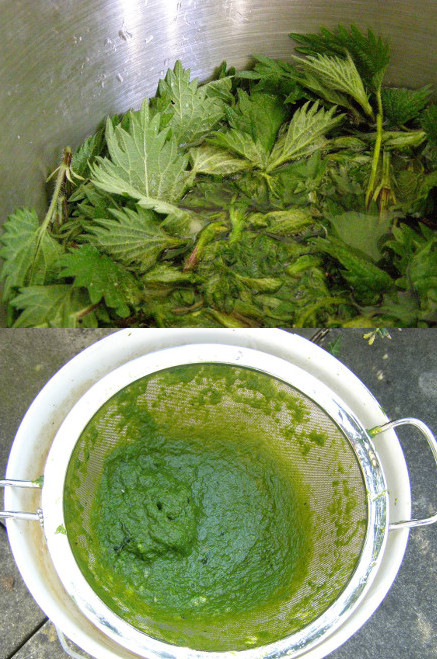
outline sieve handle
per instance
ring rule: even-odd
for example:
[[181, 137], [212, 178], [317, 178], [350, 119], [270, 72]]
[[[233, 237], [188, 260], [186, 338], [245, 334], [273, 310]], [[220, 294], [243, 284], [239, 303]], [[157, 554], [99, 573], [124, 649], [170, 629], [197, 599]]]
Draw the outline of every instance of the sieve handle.
[[[433, 433], [427, 425], [419, 419], [411, 418], [403, 418], [388, 422], [380, 426], [376, 426], [368, 431], [371, 437], [375, 437], [379, 433], [395, 428], [402, 425], [412, 425], [418, 429], [426, 439], [433, 455], [437, 467], [437, 442]], [[437, 513], [429, 517], [420, 519], [413, 519], [392, 523], [389, 525], [389, 529], [411, 528], [433, 524], [433, 523], [437, 522]]]
[[[34, 513], [15, 511], [0, 511], [0, 518], [10, 518], [24, 520], [38, 521], [42, 524], [43, 519], [42, 517], [42, 509], [36, 509], [38, 510]], [[42, 485], [41, 481], [27, 481], [7, 479], [0, 479], [0, 487], [12, 487], [25, 488], [40, 489]]]

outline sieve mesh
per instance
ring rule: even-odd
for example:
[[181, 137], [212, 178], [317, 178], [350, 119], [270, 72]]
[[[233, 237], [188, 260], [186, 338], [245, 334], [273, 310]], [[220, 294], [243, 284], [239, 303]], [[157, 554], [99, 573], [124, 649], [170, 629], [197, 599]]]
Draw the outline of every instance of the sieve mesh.
[[[130, 384], [106, 402], [88, 424], [77, 442], [67, 470], [64, 493], [64, 511], [67, 533], [75, 559], [90, 585], [110, 608], [137, 628], [158, 639], [203, 650], [234, 650], [265, 644], [287, 636], [303, 628], [320, 616], [339, 596], [350, 580], [361, 553], [366, 533], [367, 507], [366, 489], [358, 460], [346, 436], [323, 410], [295, 387], [254, 369], [206, 363], [178, 366], [149, 375]], [[291, 482], [298, 482], [310, 508], [311, 544], [306, 546], [306, 578], [285, 584], [275, 600], [236, 613], [231, 620], [211, 619], [208, 624], [180, 618], [176, 621], [147, 610], [131, 588], [114, 587], [112, 577], [101, 565], [98, 542], [93, 527], [92, 505], [101, 480], [106, 459], [114, 449], [137, 440], [144, 432], [144, 415], [151, 416], [164, 435], [175, 438], [198, 437], [199, 442], [216, 434], [219, 427], [221, 435], [243, 442], [261, 434], [265, 448]]]

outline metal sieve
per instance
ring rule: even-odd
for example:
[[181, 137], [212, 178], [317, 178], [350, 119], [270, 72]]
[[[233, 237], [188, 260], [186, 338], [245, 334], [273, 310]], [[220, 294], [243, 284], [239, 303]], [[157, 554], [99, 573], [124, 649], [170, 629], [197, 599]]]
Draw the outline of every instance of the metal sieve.
[[[229, 637], [230, 649], [237, 649], [246, 657], [297, 656], [319, 643], [349, 616], [369, 588], [381, 561], [388, 531], [387, 510], [388, 497], [384, 475], [370, 437], [390, 427], [409, 422], [418, 426], [426, 436], [436, 458], [437, 450], [432, 433], [418, 420], [401, 420], [367, 431], [339, 397], [314, 377], [281, 359], [248, 349], [209, 344], [177, 347], [145, 355], [116, 369], [93, 386], [71, 410], [57, 433], [47, 460], [42, 495], [42, 517], [50, 555], [65, 588], [85, 615], [111, 638], [140, 656], [197, 657], [211, 655], [195, 649], [158, 640], [171, 636], [163, 634], [158, 621], [147, 620], [136, 626], [114, 613], [119, 595], [100, 582], [89, 531], [89, 511], [106, 457], [118, 444], [129, 441], [135, 428], [135, 415], [123, 416], [119, 403], [120, 393], [131, 387], [136, 387], [138, 411], [148, 410], [163, 427], [172, 425], [181, 433], [205, 432], [218, 426], [243, 439], [253, 430], [264, 429], [270, 451], [279, 456], [286, 469], [297, 469], [310, 494], [314, 536], [306, 580], [260, 620], [258, 611], [245, 613], [243, 629], [209, 627], [209, 638]], [[233, 376], [222, 381], [215, 376], [211, 364], [227, 365]], [[262, 645], [263, 630], [277, 628], [279, 640], [271, 645]], [[175, 378], [170, 392], [167, 379], [163, 390], [163, 374], [177, 370], [183, 377]], [[66, 487], [74, 512], [67, 521], [64, 515]], [[394, 526], [409, 526], [435, 522], [435, 516], [424, 520], [402, 522]], [[205, 394], [201, 413], [192, 400], [202, 390]], [[88, 432], [92, 423], [98, 423], [98, 433]], [[105, 589], [105, 605], [98, 595]], [[229, 380], [239, 393], [235, 398]], [[222, 658], [226, 652], [214, 652]]]

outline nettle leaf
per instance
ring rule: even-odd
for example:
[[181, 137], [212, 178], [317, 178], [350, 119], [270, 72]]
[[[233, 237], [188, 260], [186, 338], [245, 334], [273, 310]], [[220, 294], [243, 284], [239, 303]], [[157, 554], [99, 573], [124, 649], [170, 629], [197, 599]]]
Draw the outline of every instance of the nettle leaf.
[[193, 170], [197, 174], [208, 174], [218, 176], [226, 176], [233, 173], [251, 168], [252, 164], [249, 160], [240, 158], [234, 156], [228, 151], [208, 145], [203, 145], [196, 148], [192, 148], [189, 152]]
[[211, 137], [207, 138], [208, 144], [233, 152], [246, 159], [254, 166], [260, 168], [264, 168], [268, 159], [268, 152], [260, 141], [255, 139], [249, 134], [239, 130], [233, 129], [224, 132], [218, 132]]
[[237, 78], [252, 80], [256, 82], [254, 90], [286, 96], [292, 103], [302, 97], [301, 89], [296, 79], [296, 71], [294, 65], [289, 62], [258, 55], [253, 57], [254, 63], [253, 69], [240, 72], [237, 73]]
[[317, 33], [305, 34], [290, 33], [290, 37], [299, 44], [296, 50], [303, 54], [312, 56], [321, 55], [338, 55], [343, 56], [348, 52], [351, 56], [364, 82], [374, 91], [380, 86], [386, 68], [389, 62], [389, 44], [381, 36], [376, 37], [374, 33], [369, 29], [366, 34], [353, 25], [348, 29], [342, 25], [330, 30], [323, 28]]
[[130, 308], [139, 304], [141, 297], [138, 283], [133, 275], [122, 266], [105, 255], [101, 255], [97, 249], [90, 245], [84, 245], [64, 255], [61, 260], [62, 271], [60, 277], [74, 277], [74, 287], [82, 287], [87, 289], [92, 304], [98, 304], [103, 298], [107, 307], [114, 309], [119, 316], [126, 317], [130, 315]]
[[426, 111], [422, 115], [421, 120], [421, 124], [422, 128], [425, 132], [429, 142], [432, 146], [437, 146], [437, 105], [433, 104], [428, 107]]
[[261, 143], [266, 152], [270, 152], [274, 144], [280, 127], [287, 117], [287, 113], [282, 102], [275, 96], [264, 93], [257, 93], [255, 92], [250, 95], [242, 90], [238, 90], [238, 102], [235, 108], [231, 107], [227, 108], [226, 116], [231, 127], [235, 129], [249, 134], [255, 142]]
[[158, 222], [154, 213], [140, 208], [136, 211], [126, 208], [122, 210], [111, 209], [111, 213], [115, 219], [98, 220], [95, 225], [88, 227], [87, 241], [125, 265], [136, 267], [140, 272], [144, 272], [153, 266], [164, 250], [185, 244], [185, 240], [172, 237], [162, 229]]
[[381, 97], [384, 113], [384, 117], [387, 122], [389, 127], [401, 127], [408, 122], [419, 117], [421, 112], [427, 105], [433, 92], [431, 84], [420, 89], [414, 90], [403, 88], [383, 88], [381, 91]]
[[227, 104], [232, 104], [234, 101], [234, 97], [232, 93], [232, 82], [234, 69], [230, 69], [229, 71], [225, 71], [223, 76], [203, 84], [201, 89], [204, 90], [208, 98], [214, 98], [222, 101]]
[[392, 223], [390, 218], [381, 218], [377, 216], [369, 214], [356, 212], [347, 212], [342, 214], [329, 217], [331, 225], [334, 229], [336, 235], [347, 245], [359, 250], [376, 262], [382, 257], [380, 242], [383, 236], [386, 235], [390, 228]]
[[306, 157], [318, 150], [325, 144], [325, 135], [340, 124], [343, 119], [344, 115], [334, 116], [335, 108], [327, 110], [319, 106], [318, 101], [311, 105], [309, 101], [295, 112], [286, 130], [278, 139], [269, 157], [266, 170], [271, 171], [288, 161]]
[[88, 178], [90, 174], [90, 165], [94, 162], [95, 158], [101, 154], [105, 147], [105, 129], [103, 125], [96, 133], [88, 137], [76, 150], [72, 155], [71, 166], [72, 169], [75, 174], [84, 178]]
[[13, 295], [15, 289], [28, 284], [43, 284], [52, 271], [57, 270], [57, 263], [64, 250], [48, 233], [44, 234], [37, 254], [37, 244], [40, 226], [37, 214], [34, 209], [22, 208], [10, 215], [3, 226], [3, 232], [0, 237], [0, 241], [3, 245], [0, 250], [0, 256], [4, 261], [0, 279], [5, 282], [4, 287], [3, 301], [8, 301]]
[[20, 293], [11, 302], [11, 306], [22, 311], [12, 327], [19, 328], [43, 328], [54, 327], [58, 328], [97, 327], [98, 323], [87, 292], [82, 289], [76, 289], [70, 285], [64, 284], [59, 285], [37, 286], [31, 286], [21, 289]]
[[359, 114], [351, 100], [347, 95], [324, 85], [321, 79], [306, 72], [302, 85], [316, 96], [321, 98], [332, 105], [340, 106], [359, 116]]
[[293, 57], [299, 64], [298, 68], [304, 74], [300, 80], [301, 84], [305, 85], [305, 74], [309, 73], [309, 85], [314, 87], [314, 79], [318, 81], [319, 85], [329, 90], [333, 90], [349, 96], [360, 105], [365, 114], [372, 118], [373, 110], [370, 104], [363, 82], [352, 58], [349, 53], [346, 53], [346, 57], [342, 58], [337, 56], [321, 55], [314, 56], [310, 55], [305, 59]]
[[190, 82], [190, 70], [184, 68], [178, 59], [173, 70], [169, 69], [164, 79], [159, 81], [157, 95], [159, 99], [158, 107], [166, 107], [163, 112], [166, 125], [171, 127], [172, 135], [179, 145], [198, 141], [215, 128], [225, 114], [225, 104], [216, 92], [220, 89], [221, 95], [226, 87], [230, 91], [231, 81], [223, 83], [200, 86], [197, 79]]
[[142, 276], [141, 280], [144, 285], [148, 287], [152, 287], [165, 285], [170, 286], [189, 284], [196, 281], [196, 275], [191, 272], [185, 272], [178, 268], [168, 264], [160, 263], [155, 266], [144, 275]]
[[422, 249], [418, 250], [416, 254], [411, 259], [408, 269], [408, 276], [413, 286], [418, 292], [423, 300], [427, 295], [432, 296], [433, 300], [436, 305], [435, 309], [437, 312], [437, 235], [432, 238], [428, 240]]
[[279, 236], [290, 236], [295, 235], [307, 226], [312, 225], [314, 221], [311, 215], [307, 210], [300, 208], [288, 208], [287, 210], [281, 211], [273, 211], [265, 214], [257, 213], [249, 216], [248, 221], [254, 226], [263, 226], [268, 234]]
[[98, 187], [112, 194], [126, 195], [138, 200], [146, 207], [155, 207], [159, 212], [168, 213], [168, 206], [172, 207], [181, 197], [189, 184], [191, 174], [187, 172], [188, 156], [180, 153], [176, 139], [168, 139], [169, 128], [160, 131], [160, 114], [151, 117], [148, 101], [146, 99], [139, 112], [131, 113], [128, 133], [120, 124], [114, 129], [109, 119], [106, 125], [106, 137], [110, 158], [97, 158], [96, 163], [91, 166], [91, 181]]
[[355, 291], [356, 296], [363, 304], [373, 303], [382, 292], [386, 292], [395, 286], [391, 276], [383, 270], [372, 263], [361, 250], [354, 249], [340, 240], [331, 237], [328, 239], [317, 238], [314, 242], [315, 246], [322, 252], [328, 254], [341, 263], [346, 269], [342, 274]]

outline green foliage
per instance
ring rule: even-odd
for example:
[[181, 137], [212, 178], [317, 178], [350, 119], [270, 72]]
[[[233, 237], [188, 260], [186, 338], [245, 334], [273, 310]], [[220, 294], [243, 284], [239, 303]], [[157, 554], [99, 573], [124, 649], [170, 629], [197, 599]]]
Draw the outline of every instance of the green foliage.
[[388, 273], [375, 265], [366, 257], [364, 252], [352, 248], [342, 241], [331, 237], [329, 240], [318, 238], [315, 242], [317, 248], [334, 258], [346, 269], [342, 274], [353, 290], [354, 294], [359, 302], [365, 304], [375, 303], [378, 299], [381, 293], [392, 288], [394, 283]]
[[427, 138], [429, 142], [432, 146], [437, 147], [437, 105], [430, 105], [423, 113], [421, 119], [421, 125], [426, 134]]
[[387, 234], [391, 227], [391, 222], [389, 218], [380, 218], [376, 215], [356, 212], [352, 211], [330, 217], [330, 222], [337, 236], [347, 245], [362, 252], [376, 262], [382, 258], [381, 238]]
[[0, 256], [4, 261], [0, 279], [4, 281], [3, 301], [9, 301], [14, 295], [17, 289], [23, 286], [33, 284], [42, 284], [49, 280], [55, 273], [57, 266], [57, 262], [63, 251], [62, 247], [46, 232], [43, 236], [37, 253], [37, 248], [39, 232], [39, 223], [37, 213], [32, 209], [23, 208], [17, 210], [9, 216], [3, 227], [3, 233], [0, 237], [0, 241], [3, 245], [0, 250]]
[[353, 25], [348, 30], [344, 25], [339, 25], [331, 31], [323, 27], [318, 33], [306, 34], [291, 33], [290, 37], [298, 44], [297, 51], [306, 55], [315, 56], [319, 55], [338, 56], [344, 56], [349, 53], [355, 64], [358, 71], [366, 86], [373, 91], [380, 86], [385, 70], [389, 62], [389, 44], [381, 37], [376, 35], [369, 29], [366, 34]]
[[110, 158], [97, 158], [95, 164], [91, 166], [91, 177], [93, 184], [111, 194], [125, 195], [142, 202], [145, 207], [154, 208], [159, 212], [167, 213], [172, 206], [164, 202], [178, 202], [188, 186], [190, 175], [187, 171], [188, 156], [180, 153], [176, 139], [169, 138], [169, 128], [160, 131], [160, 115], [151, 116], [149, 101], [145, 100], [139, 112], [130, 114], [129, 131], [125, 130], [120, 124], [114, 128], [108, 119], [106, 126], [106, 139]]
[[341, 26], [312, 35], [294, 35], [303, 56], [290, 63], [258, 55], [251, 70], [237, 74], [223, 62], [211, 81], [200, 85], [178, 61], [158, 86], [157, 95], [138, 110], [111, 117], [73, 153], [67, 147], [54, 177], [52, 198], [46, 214], [40, 220], [33, 209], [19, 209], [7, 219], [0, 237], [1, 274], [11, 327], [348, 327], [437, 326], [437, 106], [428, 105], [430, 90], [381, 89], [381, 80], [388, 62], [388, 44], [380, 37]]
[[159, 82], [156, 101], [156, 106], [161, 112], [162, 125], [167, 126], [171, 129], [171, 135], [179, 145], [197, 142], [215, 128], [224, 115], [226, 106], [224, 100], [230, 99], [231, 79], [227, 78], [199, 87], [197, 79], [190, 82], [190, 69], [184, 69], [180, 61], [177, 61], [173, 70], [169, 69], [164, 79]]
[[127, 208], [121, 210], [112, 209], [111, 213], [115, 219], [109, 219], [99, 220], [89, 227], [86, 239], [93, 245], [127, 266], [134, 266], [141, 272], [145, 271], [155, 264], [162, 252], [166, 249], [177, 247], [185, 242], [168, 234], [162, 229], [155, 215], [152, 211], [141, 209], [134, 210]]
[[[299, 64], [299, 69], [303, 74], [300, 80], [301, 84], [317, 92], [327, 100], [350, 108], [350, 102], [344, 100], [344, 94], [358, 104], [366, 115], [373, 118], [373, 112], [361, 77], [348, 51], [345, 57], [332, 56], [319, 54], [315, 56], [309, 55], [304, 59], [293, 57]], [[332, 95], [332, 92], [339, 92], [339, 94]]]
[[[414, 230], [404, 223], [393, 229], [393, 239], [386, 245], [394, 252], [398, 270], [403, 273], [396, 283], [405, 293], [409, 302], [409, 310], [411, 314], [411, 302], [414, 301], [415, 323], [419, 320], [434, 324], [437, 320], [437, 234], [423, 225], [419, 231]], [[399, 310], [392, 303], [390, 309], [393, 316], [396, 312], [400, 316]], [[396, 305], [402, 309], [402, 305]]]
[[307, 157], [324, 146], [326, 142], [325, 135], [341, 123], [343, 115], [334, 117], [335, 109], [326, 110], [319, 106], [318, 101], [312, 105], [308, 102], [295, 112], [286, 130], [279, 137], [268, 158], [266, 169], [269, 172], [279, 167], [288, 161]]
[[241, 158], [233, 156], [229, 151], [208, 145], [203, 145], [196, 148], [190, 149], [190, 158], [193, 171], [197, 174], [208, 174], [216, 176], [227, 176], [230, 174], [251, 168], [252, 164], [247, 158]]
[[389, 127], [401, 127], [413, 120], [418, 118], [422, 110], [427, 106], [432, 94], [432, 87], [428, 85], [420, 89], [413, 90], [402, 88], [384, 88], [381, 93], [384, 116]]
[[237, 77], [240, 79], [253, 81], [252, 88], [255, 91], [273, 94], [282, 98], [286, 97], [288, 102], [294, 102], [298, 100], [302, 97], [301, 89], [297, 81], [296, 72], [293, 64], [284, 61], [263, 56], [255, 56], [252, 69], [237, 73]]
[[339, 357], [341, 351], [342, 335], [339, 335], [338, 337], [328, 344], [327, 349], [334, 357]]
[[84, 178], [88, 178], [90, 174], [90, 168], [96, 157], [102, 155], [105, 148], [105, 134], [104, 127], [101, 127], [96, 133], [88, 137], [77, 149], [72, 156], [71, 167], [75, 174]]
[[228, 107], [226, 113], [229, 124], [234, 129], [245, 133], [251, 136], [254, 142], [259, 142], [267, 153], [270, 152], [276, 140], [279, 128], [287, 117], [287, 113], [284, 106], [276, 96], [258, 93], [247, 94], [244, 90], [238, 90], [238, 101], [235, 107]]
[[97, 320], [87, 294], [82, 290], [77, 290], [67, 284], [55, 284], [44, 286], [29, 286], [25, 288], [11, 301], [11, 305], [21, 312], [13, 326], [16, 328], [37, 327], [41, 328], [58, 327], [74, 328], [79, 327], [97, 327]]
[[129, 316], [131, 307], [139, 304], [141, 297], [139, 286], [133, 275], [122, 266], [114, 262], [107, 255], [101, 255], [97, 249], [90, 245], [84, 245], [63, 256], [60, 263], [62, 268], [60, 276], [67, 278], [74, 277], [74, 287], [82, 287], [87, 289], [92, 304], [97, 304], [104, 299], [106, 306], [115, 310], [118, 316], [125, 317]]

